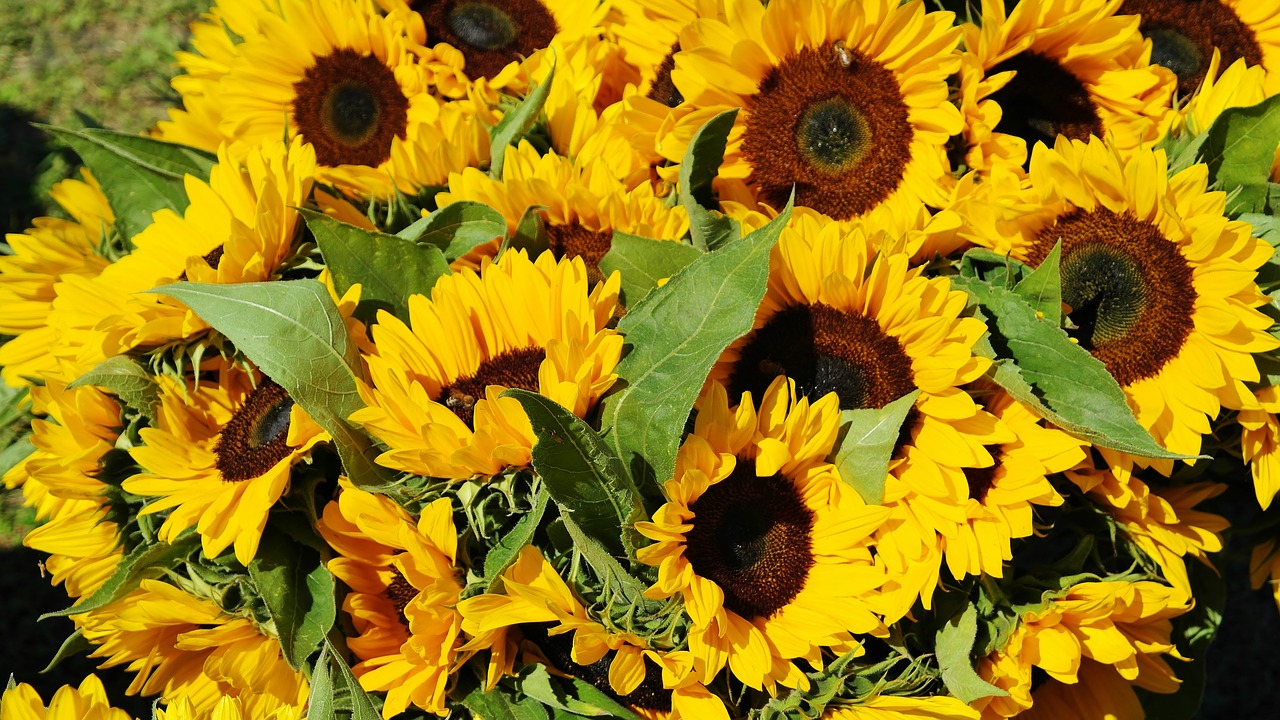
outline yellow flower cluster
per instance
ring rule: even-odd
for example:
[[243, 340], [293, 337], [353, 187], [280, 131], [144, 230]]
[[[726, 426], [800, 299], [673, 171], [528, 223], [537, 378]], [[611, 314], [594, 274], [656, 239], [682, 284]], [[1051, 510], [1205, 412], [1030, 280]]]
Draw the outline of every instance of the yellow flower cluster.
[[[24, 542], [41, 552], [91, 657], [133, 674], [127, 693], [157, 697], [159, 720], [300, 720], [308, 711], [513, 717], [513, 711], [693, 720], [756, 717], [842, 720], [1145, 717], [1141, 690], [1195, 702], [1165, 659], [1203, 655], [1198, 562], [1211, 566], [1239, 509], [1235, 485], [1210, 480], [1253, 473], [1244, 505], [1265, 510], [1280, 490], [1280, 263], [1276, 262], [1280, 127], [1270, 120], [1280, 88], [1280, 0], [984, 0], [965, 18], [920, 0], [219, 0], [196, 22], [172, 83], [182, 102], [143, 137], [84, 130], [104, 151], [50, 192], [68, 218], [37, 218], [0, 253], [0, 365], [24, 434], [3, 474], [42, 520]], [[0, 720], [127, 720], [94, 676], [44, 701], [25, 683], [5, 691]], [[1280, 535], [1255, 522], [1252, 583], [1280, 588]]]

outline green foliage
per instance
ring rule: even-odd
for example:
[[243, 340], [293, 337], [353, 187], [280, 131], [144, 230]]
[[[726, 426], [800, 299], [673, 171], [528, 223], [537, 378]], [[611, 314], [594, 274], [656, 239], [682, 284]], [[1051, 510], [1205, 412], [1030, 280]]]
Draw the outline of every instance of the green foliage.
[[1022, 297], [1037, 313], [1056, 326], [1062, 325], [1062, 305], [1060, 268], [1061, 240], [1058, 240], [1037, 268], [1019, 281], [1014, 288], [1014, 292]]
[[334, 440], [347, 474], [357, 486], [387, 482], [388, 473], [373, 463], [374, 450], [368, 437], [353, 427], [346, 418], [363, 406], [357, 391], [354, 372], [357, 362], [355, 346], [326, 288], [314, 279], [221, 285], [185, 282], [168, 285], [151, 291], [172, 296], [188, 306], [207, 323], [230, 340], [269, 377], [285, 389]]
[[1129, 408], [1123, 391], [1101, 363], [1072, 341], [1061, 328], [1037, 317], [1035, 310], [1018, 294], [970, 278], [956, 277], [952, 281], [970, 294], [972, 298], [993, 321], [989, 326], [991, 340], [1002, 360], [995, 364], [994, 379], [1017, 399], [1029, 405], [1051, 422], [1100, 446], [1151, 458], [1182, 458], [1186, 456], [1163, 449], [1137, 421]]
[[620, 272], [622, 301], [627, 307], [640, 301], [664, 279], [671, 277], [705, 253], [688, 244], [667, 240], [656, 240], [615, 231], [611, 243], [611, 247], [598, 264], [605, 277], [616, 271]]
[[790, 217], [790, 203], [776, 219], [743, 239], [698, 257], [662, 287], [655, 289], [630, 309], [618, 326], [630, 348], [617, 367], [620, 389], [604, 398], [601, 416], [602, 434], [630, 470], [635, 483], [646, 496], [656, 496], [657, 484], [671, 478], [677, 449], [692, 406], [715, 360], [728, 345], [751, 329], [756, 309], [764, 295], [771, 250]]
[[984, 681], [977, 674], [971, 654], [973, 650], [978, 628], [978, 609], [972, 604], [968, 604], [960, 614], [947, 621], [936, 634], [936, 654], [941, 671], [941, 677], [949, 692], [967, 704], [981, 698], [995, 696], [1008, 696], [1007, 692]]
[[295, 670], [303, 669], [307, 659], [325, 638], [336, 619], [336, 586], [334, 578], [325, 567], [319, 552], [268, 526], [264, 533], [256, 555], [247, 568], [268, 611], [282, 648], [284, 657]]
[[628, 720], [639, 720], [637, 715], [592, 685], [574, 678], [564, 679], [552, 676], [544, 665], [531, 665], [520, 674], [519, 685], [521, 692], [548, 707], [566, 711], [574, 715], [592, 717], [606, 716]]
[[835, 450], [829, 461], [839, 469], [841, 479], [855, 489], [867, 504], [877, 505], [882, 502], [889, 464], [904, 422], [919, 396], [918, 389], [878, 409], [856, 409], [841, 411], [841, 424]]
[[679, 199], [688, 214], [693, 247], [703, 251], [713, 250], [739, 237], [740, 229], [736, 221], [706, 208], [717, 205], [712, 190], [712, 182], [718, 173], [727, 144], [728, 135], [734, 124], [738, 110], [734, 109], [722, 112], [704, 124], [695, 134], [682, 160], [678, 177]]
[[490, 131], [491, 143], [491, 163], [489, 173], [492, 178], [501, 179], [505, 158], [506, 148], [516, 142], [533, 128], [545, 104], [553, 82], [555, 71], [555, 62], [554, 57], [547, 76], [543, 82], [535, 86], [515, 108], [506, 112], [501, 119]]
[[415, 222], [398, 233], [399, 237], [421, 244], [434, 246], [441, 250], [448, 261], [456, 260], [474, 248], [496, 238], [505, 238], [507, 231], [506, 219], [494, 209], [477, 202], [465, 201], [450, 204]]
[[140, 136], [99, 129], [71, 130], [44, 126], [47, 131], [71, 147], [95, 175], [115, 215], [115, 227], [127, 241], [151, 223], [153, 212], [165, 209], [181, 214], [188, 204], [184, 179], [187, 173], [206, 180], [216, 159], [200, 150]]
[[149, 418], [155, 418], [160, 405], [159, 389], [153, 377], [142, 363], [132, 357], [120, 355], [110, 358], [100, 363], [91, 370], [69, 384], [69, 389], [84, 386], [94, 386], [102, 388], [116, 396], [123, 405], [136, 410]]
[[199, 536], [189, 529], [172, 543], [159, 542], [139, 545], [121, 559], [111, 576], [94, 593], [68, 608], [44, 614], [41, 618], [66, 616], [98, 609], [119, 599], [138, 587], [142, 580], [160, 578], [167, 570], [176, 566], [200, 546]]
[[484, 560], [483, 568], [487, 592], [495, 592], [498, 585], [499, 575], [514, 563], [522, 549], [530, 544], [545, 514], [550, 497], [544, 486], [537, 494], [534, 508], [521, 516], [513, 528], [509, 531], [496, 543], [491, 546]]
[[47, 673], [65, 660], [71, 657], [92, 652], [94, 646], [85, 638], [80, 630], [76, 628], [62, 643], [41, 673]]
[[1231, 108], [1221, 114], [1210, 129], [1201, 149], [1203, 160], [1208, 164], [1211, 177], [1220, 188], [1234, 193], [1228, 209], [1231, 213], [1265, 211], [1267, 206], [1271, 165], [1280, 135], [1280, 98], [1273, 97], [1254, 106]]
[[614, 555], [634, 558], [636, 539], [632, 524], [646, 518], [640, 495], [618, 457], [589, 426], [566, 409], [540, 394], [518, 389], [509, 389], [502, 394], [520, 401], [533, 426], [538, 439], [532, 450], [532, 463], [547, 491], [565, 513], [571, 516], [575, 524]]
[[311, 673], [307, 720], [381, 720], [381, 716], [346, 664], [329, 640], [325, 639], [321, 645], [321, 652]]
[[361, 296], [357, 317], [371, 323], [379, 310], [389, 312], [408, 324], [408, 298], [415, 294], [428, 296], [437, 278], [450, 273], [448, 262], [440, 249], [432, 245], [418, 243], [396, 236], [373, 232], [342, 222], [316, 211], [302, 210], [307, 224], [314, 236], [340, 296], [355, 284], [361, 284]]
[[501, 249], [504, 253], [507, 249], [525, 250], [530, 258], [536, 258], [543, 252], [549, 249], [550, 243], [542, 213], [546, 206], [540, 205], [532, 205], [525, 209], [513, 233], [503, 243]]

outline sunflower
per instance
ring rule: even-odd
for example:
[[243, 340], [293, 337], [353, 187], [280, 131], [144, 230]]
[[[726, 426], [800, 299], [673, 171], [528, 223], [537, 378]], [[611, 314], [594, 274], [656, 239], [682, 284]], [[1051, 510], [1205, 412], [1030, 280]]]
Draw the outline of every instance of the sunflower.
[[782, 208], [794, 187], [796, 205], [811, 207], [840, 221], [859, 216], [884, 203], [940, 205], [944, 199], [940, 180], [950, 171], [943, 145], [963, 127], [957, 109], [947, 101], [947, 77], [957, 70], [959, 31], [952, 27], [953, 12], [927, 12], [919, 0], [900, 5], [894, 0], [781, 0], [764, 7], [755, 0], [726, 0], [724, 22], [702, 19], [681, 37], [671, 76], [676, 89], [684, 101], [658, 134], [657, 148], [669, 160], [678, 164], [695, 132], [716, 113], [740, 107], [719, 173], [725, 179], [745, 179], [771, 207]]
[[401, 15], [382, 16], [368, 3], [343, 0], [282, 0], [278, 7], [258, 10], [259, 35], [245, 40], [216, 90], [221, 119], [219, 129], [224, 137], [254, 143], [297, 135], [315, 148], [318, 179], [364, 197], [388, 198], [397, 190], [413, 196], [424, 186], [440, 184], [450, 171], [486, 160], [488, 138], [481, 120], [493, 120], [482, 103], [467, 101], [442, 103], [430, 94], [426, 72], [419, 60], [421, 33], [411, 33]]
[[664, 199], [655, 197], [649, 183], [630, 191], [616, 179], [614, 171], [603, 158], [593, 157], [573, 161], [553, 153], [542, 155], [528, 143], [522, 141], [518, 147], [508, 147], [501, 180], [496, 180], [472, 167], [450, 176], [448, 192], [437, 194], [437, 203], [442, 207], [461, 201], [479, 202], [494, 208], [506, 218], [509, 231], [514, 231], [527, 209], [540, 206], [551, 250], [557, 258], [582, 258], [587, 270], [589, 283], [594, 286], [605, 280], [598, 263], [610, 249], [614, 231], [656, 239], [679, 240], [688, 230], [688, 218], [683, 206], [669, 207]]
[[501, 575], [503, 592], [482, 594], [462, 601], [457, 607], [463, 618], [463, 630], [473, 638], [462, 649], [470, 652], [491, 651], [485, 688], [491, 689], [502, 676], [512, 673], [521, 640], [546, 664], [589, 683], [642, 716], [670, 720], [701, 718], [729, 718], [723, 702], [693, 678], [694, 661], [688, 652], [663, 653], [651, 649], [644, 639], [628, 633], [610, 632], [592, 617], [552, 566], [534, 546], [524, 546], [513, 564]]
[[118, 600], [92, 611], [71, 617], [87, 640], [97, 646], [89, 657], [104, 658], [101, 668], [125, 665], [128, 671], [136, 674], [126, 693], [131, 695], [163, 693], [164, 697], [186, 696], [196, 711], [202, 713], [212, 710], [223, 695], [237, 696], [250, 717], [266, 717], [281, 707], [302, 707], [310, 690], [304, 674], [292, 670], [282, 656], [280, 643], [275, 637], [265, 634], [247, 618], [227, 616], [212, 602], [159, 581], [143, 579], [139, 587]]
[[287, 491], [292, 467], [328, 437], [278, 384], [257, 373], [251, 375], [232, 365], [224, 365], [212, 372], [217, 380], [201, 380], [194, 389], [181, 387], [170, 378], [160, 376], [160, 407], [151, 427], [140, 430], [141, 444], [130, 449], [130, 454], [144, 471], [124, 481], [123, 489], [138, 496], [157, 498], [140, 511], [145, 515], [170, 510], [159, 532], [160, 539], [170, 543], [184, 530], [195, 525], [206, 557], [213, 558], [234, 543], [235, 558], [246, 567], [256, 554], [271, 506]]
[[887, 695], [877, 695], [861, 703], [828, 711], [822, 716], [822, 720], [977, 720], [980, 714], [956, 698], [945, 696], [921, 697], [903, 697]]
[[1275, 540], [1266, 540], [1255, 546], [1251, 551], [1250, 568], [1251, 586], [1255, 591], [1269, 585], [1278, 608], [1280, 608], [1280, 544]]
[[[1179, 590], [1149, 581], [1104, 581], [1075, 584], [1042, 608], [1025, 612], [1002, 649], [979, 662], [979, 676], [1009, 693], [1007, 697], [985, 697], [972, 703], [987, 720], [1009, 717], [1144, 717], [1132, 685], [1157, 693], [1175, 693], [1180, 682], [1161, 654], [1181, 659], [1169, 638], [1172, 628], [1170, 620], [1190, 610], [1191, 599]], [[1051, 679], [1034, 688], [1033, 666]]]
[[1261, 66], [1266, 72], [1266, 95], [1280, 93], [1280, 0], [1204, 0], [1200, 2], [1186, 2], [1182, 0], [1123, 0], [1118, 13], [1141, 16], [1140, 31], [1153, 45], [1152, 62], [1163, 65], [1177, 75], [1179, 95], [1190, 96], [1206, 77], [1211, 58], [1219, 51], [1226, 66], [1242, 60], [1251, 66]]
[[461, 591], [456, 564], [458, 534], [453, 523], [451, 500], [441, 497], [424, 508], [416, 523], [389, 498], [359, 490], [344, 479], [338, 500], [327, 505], [318, 529], [339, 555], [327, 563], [330, 570], [353, 590], [345, 596], [343, 608], [351, 617], [359, 636], [347, 640], [348, 647], [361, 661], [352, 669], [366, 691], [387, 693], [382, 715], [388, 719], [404, 711], [410, 704], [438, 715], [446, 715], [445, 695], [460, 638], [461, 616], [456, 608]]
[[301, 707], [289, 706], [281, 707], [264, 716], [255, 717], [245, 709], [245, 705], [236, 696], [224, 696], [218, 699], [212, 710], [205, 713], [198, 713], [188, 697], [181, 695], [168, 701], [167, 708], [155, 708], [155, 720], [301, 720], [303, 712]]
[[[1258, 404], [1244, 382], [1257, 382], [1260, 376], [1252, 354], [1277, 348], [1280, 342], [1266, 333], [1273, 321], [1256, 308], [1268, 301], [1255, 284], [1256, 270], [1272, 256], [1272, 246], [1251, 236], [1250, 225], [1225, 218], [1225, 193], [1207, 191], [1207, 167], [1197, 164], [1169, 178], [1164, 151], [1140, 151], [1125, 159], [1114, 148], [1093, 137], [1088, 143], [1060, 138], [1053, 149], [1037, 145], [1031, 161], [1029, 186], [1021, 194], [992, 201], [1010, 214], [992, 232], [975, 235], [993, 249], [1036, 267], [1060, 240], [1062, 295], [1072, 326], [1068, 334], [1103, 363], [1123, 389], [1139, 422], [1169, 451], [1196, 456], [1219, 408], [1256, 409]], [[1116, 473], [1126, 473], [1133, 463], [1152, 466], [1167, 476], [1174, 466], [1172, 460], [1145, 460], [1102, 449]]]
[[[1056, 428], [1046, 427], [1029, 408], [1002, 391], [994, 390], [983, 401], [986, 410], [998, 418], [1000, 443], [988, 449], [995, 463], [984, 467], [965, 467], [961, 469], [967, 485], [963, 500], [957, 504], [954, 493], [930, 474], [902, 473], [902, 479], [891, 477], [886, 485], [884, 504], [892, 510], [892, 520], [881, 533], [881, 554], [889, 564], [895, 556], [900, 560], [891, 576], [931, 580], [917, 591], [927, 600], [933, 592], [938, 570], [926, 574], [919, 568], [907, 568], [916, 558], [944, 559], [953, 578], [962, 579], [967, 575], [1004, 576], [1003, 563], [1012, 559], [1012, 540], [1033, 535], [1033, 506], [1059, 506], [1064, 501], [1045, 476], [1072, 468], [1085, 459], [1082, 442]], [[914, 600], [917, 589], [903, 581], [904, 595], [891, 617], [903, 614]]]
[[1262, 509], [1267, 510], [1280, 490], [1280, 419], [1276, 418], [1280, 410], [1280, 388], [1269, 386], [1255, 392], [1258, 408], [1242, 410], [1237, 417], [1241, 427], [1242, 457], [1250, 467], [1257, 499]]
[[431, 55], [424, 60], [434, 90], [448, 97], [462, 97], [476, 93], [494, 99], [493, 90], [524, 91], [529, 77], [523, 62], [552, 46], [560, 49], [584, 38], [598, 36], [608, 5], [594, 0], [480, 0], [468, 2], [429, 2], [425, 0], [378, 0], [394, 16], [410, 17], [410, 28], [425, 27], [426, 43], [431, 46]]
[[1231, 108], [1252, 106], [1263, 101], [1266, 96], [1264, 88], [1265, 74], [1261, 67], [1246, 65], [1243, 60], [1237, 60], [1220, 74], [1221, 54], [1215, 49], [1198, 91], [1173, 114], [1174, 121], [1173, 130], [1185, 135], [1196, 136], [1207, 131], [1224, 111]]
[[882, 632], [883, 627], [871, 609], [870, 598], [885, 579], [873, 564], [866, 540], [888, 514], [886, 509], [864, 505], [828, 462], [839, 428], [839, 398], [832, 394], [812, 403], [798, 393], [795, 382], [779, 377], [764, 391], [758, 413], [750, 393], [742, 395], [742, 403], [732, 411], [724, 387], [712, 382], [700, 402], [695, 427], [677, 454], [675, 476], [663, 487], [667, 500], [649, 522], [636, 523], [637, 531], [656, 542], [637, 551], [639, 561], [658, 567], [658, 579], [645, 595], [660, 599], [680, 593], [691, 622], [689, 649], [706, 663], [701, 680], [706, 683], [727, 664], [733, 674], [750, 687], [807, 686], [807, 680], [791, 660], [800, 659], [821, 667], [824, 647], [847, 651], [859, 646], [853, 635]]
[[275, 141], [239, 156], [223, 146], [207, 183], [189, 175], [185, 186], [191, 201], [182, 216], [166, 209], [155, 213], [155, 221], [133, 239], [135, 250], [92, 279], [75, 278], [61, 284], [49, 322], [62, 340], [53, 350], [67, 366], [86, 371], [105, 359], [138, 347], [151, 347], [192, 338], [208, 331], [208, 325], [178, 301], [144, 291], [179, 280], [221, 284], [267, 281], [276, 278], [286, 260], [293, 254], [301, 218], [296, 208], [307, 202], [316, 166], [314, 150], [296, 138], [289, 146]]
[[88, 596], [105, 582], [115, 570], [122, 555], [116, 522], [109, 520], [110, 508], [106, 498], [107, 484], [98, 476], [120, 433], [122, 424], [119, 404], [105, 394], [93, 387], [68, 389], [63, 381], [51, 380], [46, 385], [32, 388], [33, 413], [31, 440], [35, 451], [5, 474], [3, 483], [10, 488], [21, 486], [26, 504], [36, 508], [36, 518], [43, 523], [29, 532], [23, 540], [24, 545], [51, 555], [45, 562], [55, 585], [62, 584], [70, 597]]
[[37, 692], [30, 684], [22, 683], [5, 689], [0, 699], [0, 720], [132, 720], [131, 716], [123, 710], [112, 708], [104, 687], [96, 675], [88, 674], [77, 687], [66, 685], [60, 687], [51, 698], [47, 708]]
[[460, 479], [495, 474], [508, 467], [527, 467], [536, 437], [518, 400], [498, 397], [507, 387], [538, 391], [583, 418], [615, 380], [614, 370], [622, 350], [622, 336], [606, 327], [616, 310], [619, 281], [615, 275], [588, 291], [588, 274], [581, 257], [556, 261], [549, 251], [532, 262], [523, 251], [508, 251], [495, 261], [485, 259], [479, 272], [464, 270], [438, 279], [429, 298], [416, 295], [409, 298], [409, 325], [384, 312], [371, 329], [376, 351], [365, 356], [373, 386], [361, 385], [361, 395], [368, 406], [351, 417], [391, 448], [376, 460], [389, 468], [430, 476]]
[[5, 237], [10, 253], [0, 256], [0, 335], [17, 336], [0, 345], [0, 374], [10, 386], [30, 385], [33, 380], [58, 375], [60, 370], [49, 349], [60, 338], [47, 323], [59, 282], [68, 276], [95, 277], [109, 265], [109, 260], [99, 254], [114, 222], [114, 216], [96, 180], [87, 169], [81, 169], [83, 180], [68, 179], [55, 184], [49, 194], [72, 219], [45, 217], [35, 219], [25, 234], [11, 233]]
[[1123, 481], [1107, 469], [1090, 469], [1086, 466], [1067, 473], [1068, 478], [1090, 497], [1111, 512], [1125, 534], [1159, 565], [1165, 578], [1176, 588], [1190, 596], [1192, 591], [1184, 559], [1189, 556], [1209, 565], [1207, 554], [1222, 551], [1223, 545], [1220, 533], [1230, 526], [1222, 516], [1193, 509], [1200, 503], [1219, 495], [1227, 489], [1227, 485], [1210, 482], [1196, 482], [1173, 487], [1167, 487], [1168, 481], [1149, 471], [1131, 474]]
[[1053, 142], [1058, 135], [1085, 141], [1091, 136], [1111, 138], [1123, 154], [1157, 140], [1168, 111], [1175, 78], [1167, 69], [1150, 63], [1136, 17], [1114, 16], [1115, 3], [1109, 0], [1023, 0], [1008, 14], [1001, 0], [983, 0], [980, 24], [965, 24], [965, 58], [960, 76], [961, 109], [966, 119], [963, 141], [967, 166], [984, 172], [996, 165], [1024, 166], [1030, 148], [1036, 141]]

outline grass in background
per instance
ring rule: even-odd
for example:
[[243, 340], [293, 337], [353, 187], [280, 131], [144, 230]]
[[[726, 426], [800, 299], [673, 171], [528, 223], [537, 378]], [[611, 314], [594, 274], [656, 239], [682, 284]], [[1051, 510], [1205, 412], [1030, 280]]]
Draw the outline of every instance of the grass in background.
[[186, 39], [188, 25], [210, 6], [211, 0], [94, 0], [13, 0], [0, 2], [0, 218], [5, 232], [21, 232], [36, 215], [60, 214], [46, 194], [50, 184], [68, 176], [74, 166], [74, 157], [49, 145], [43, 134], [28, 125], [33, 122], [78, 128], [93, 122], [112, 129], [141, 132], [165, 116], [165, 110], [176, 102], [168, 81], [176, 71], [172, 55]]

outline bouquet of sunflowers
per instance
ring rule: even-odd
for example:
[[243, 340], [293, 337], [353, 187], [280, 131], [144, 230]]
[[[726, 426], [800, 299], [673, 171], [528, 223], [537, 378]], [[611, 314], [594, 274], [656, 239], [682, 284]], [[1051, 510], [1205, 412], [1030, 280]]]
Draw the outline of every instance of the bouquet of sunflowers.
[[[54, 659], [81, 652], [134, 674], [128, 693], [152, 697], [161, 720], [619, 717], [636, 719], [1191, 718], [1200, 699], [1206, 650], [1222, 615], [1214, 562], [1230, 523], [1202, 506], [1223, 493], [1255, 506], [1255, 521], [1228, 534], [1259, 587], [1280, 577], [1280, 514], [1264, 512], [1280, 489], [1280, 221], [1280, 4], [1272, 0], [1040, 0], [925, 3], [921, 0], [220, 0], [194, 24], [173, 83], [183, 103], [147, 134], [48, 128], [83, 159], [82, 175], [51, 189], [67, 218], [37, 218], [0, 259], [0, 357], [8, 412], [28, 418], [0, 461], [43, 521], [24, 541], [42, 552], [77, 629]], [[46, 699], [12, 682], [3, 699], [3, 720], [123, 718], [93, 676]]]

